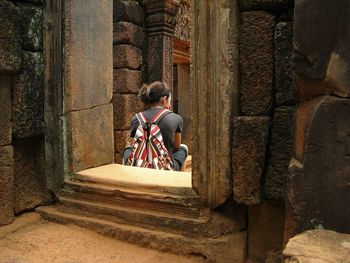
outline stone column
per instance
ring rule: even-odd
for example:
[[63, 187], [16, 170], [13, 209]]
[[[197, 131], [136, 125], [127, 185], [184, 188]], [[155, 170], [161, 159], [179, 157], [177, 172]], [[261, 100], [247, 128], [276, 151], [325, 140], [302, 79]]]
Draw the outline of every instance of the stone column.
[[193, 13], [191, 40], [193, 44], [191, 48], [192, 61], [191, 70], [191, 88], [193, 92], [193, 106], [192, 113], [193, 137], [192, 141], [193, 145], [193, 164], [193, 187], [199, 194], [202, 204], [211, 208], [217, 207], [225, 202], [232, 193], [232, 161], [231, 157], [232, 143], [232, 118], [237, 115], [238, 87], [238, 36], [238, 5], [236, 1], [224, 0], [213, 1], [209, 0], [196, 0], [192, 2], [192, 15]]
[[20, 69], [21, 65], [21, 47], [20, 34], [18, 29], [19, 11], [17, 7], [10, 1], [0, 1], [0, 86], [0, 225], [8, 224], [12, 222], [14, 218], [14, 194], [14, 155], [12, 143], [12, 108], [11, 95], [12, 75]]
[[148, 81], [151, 82], [158, 80], [166, 82], [172, 90], [173, 82], [173, 37], [175, 29], [176, 20], [175, 17], [179, 4], [179, 0], [146, 0], [144, 3], [147, 14], [148, 50]]

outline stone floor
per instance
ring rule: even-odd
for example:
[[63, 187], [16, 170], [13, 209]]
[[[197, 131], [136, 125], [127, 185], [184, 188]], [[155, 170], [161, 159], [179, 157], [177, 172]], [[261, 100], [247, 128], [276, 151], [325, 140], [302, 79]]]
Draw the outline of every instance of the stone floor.
[[161, 252], [136, 246], [106, 237], [85, 229], [70, 225], [62, 225], [50, 222], [42, 221], [38, 215], [33, 213], [28, 213], [16, 219], [15, 223], [4, 227], [0, 227], [0, 263], [42, 263], [46, 262], [59, 263], [113, 263], [154, 263], [158, 262], [175, 263], [196, 263], [204, 262], [203, 258], [195, 257], [185, 257]]

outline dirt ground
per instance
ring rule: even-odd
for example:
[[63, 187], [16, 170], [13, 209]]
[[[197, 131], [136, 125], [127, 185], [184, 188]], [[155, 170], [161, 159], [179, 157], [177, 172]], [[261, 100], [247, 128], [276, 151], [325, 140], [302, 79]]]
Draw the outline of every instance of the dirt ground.
[[62, 225], [50, 222], [43, 221], [35, 214], [29, 214], [16, 219], [15, 223], [9, 226], [0, 227], [0, 263], [83, 263], [154, 263], [158, 262], [173, 263], [196, 263], [204, 262], [203, 259], [196, 257], [184, 257], [171, 254], [163, 253], [153, 250], [144, 248], [126, 243], [103, 236], [91, 231], [72, 225]]

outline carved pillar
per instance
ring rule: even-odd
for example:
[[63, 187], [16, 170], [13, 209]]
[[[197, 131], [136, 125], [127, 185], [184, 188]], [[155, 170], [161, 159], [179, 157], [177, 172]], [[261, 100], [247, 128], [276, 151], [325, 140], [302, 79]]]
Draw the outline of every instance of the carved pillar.
[[172, 90], [173, 82], [173, 60], [172, 56], [173, 50], [173, 38], [176, 21], [175, 17], [179, 4], [178, 0], [145, 0], [144, 5], [148, 16], [147, 19], [148, 45], [148, 77], [149, 82], [160, 80], [166, 82]]

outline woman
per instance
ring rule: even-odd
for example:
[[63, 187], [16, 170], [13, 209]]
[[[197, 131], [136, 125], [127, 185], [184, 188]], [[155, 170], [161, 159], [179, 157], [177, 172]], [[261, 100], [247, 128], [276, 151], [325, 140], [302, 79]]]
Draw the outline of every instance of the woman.
[[[183, 130], [183, 119], [178, 115], [172, 112], [168, 112], [159, 120], [158, 124], [163, 138], [164, 144], [172, 160], [174, 170], [179, 171], [183, 165], [188, 154], [188, 150], [187, 146], [181, 143], [181, 134]], [[139, 97], [145, 105], [147, 109], [143, 112], [143, 115], [147, 121], [151, 121], [158, 114], [164, 109], [171, 109], [171, 94], [170, 90], [165, 82], [156, 81], [149, 85], [144, 85], [139, 92]], [[136, 132], [140, 124], [138, 119], [135, 115], [131, 121], [131, 136], [130, 145], [133, 145]], [[127, 160], [132, 150], [132, 146], [127, 146], [124, 152], [124, 160]]]

